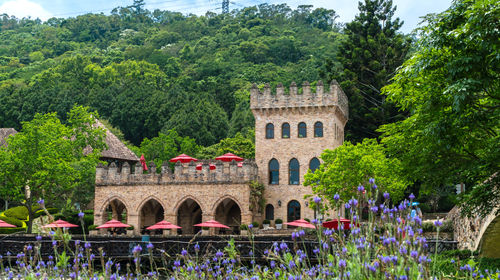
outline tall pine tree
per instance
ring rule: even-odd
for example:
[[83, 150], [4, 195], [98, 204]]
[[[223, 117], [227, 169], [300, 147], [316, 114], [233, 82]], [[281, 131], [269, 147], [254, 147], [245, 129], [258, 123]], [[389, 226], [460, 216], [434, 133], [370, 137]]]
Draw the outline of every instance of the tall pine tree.
[[338, 60], [342, 65], [341, 71], [331, 63], [327, 63], [324, 79], [338, 79], [349, 99], [350, 119], [346, 128], [346, 140], [359, 143], [364, 138], [371, 138], [380, 136], [376, 131], [379, 126], [403, 118], [394, 105], [386, 102], [385, 96], [381, 95], [381, 88], [388, 84], [393, 76], [397, 67], [402, 64], [408, 52], [410, 44], [409, 38], [398, 31], [403, 23], [399, 18], [393, 18], [396, 7], [392, 5], [392, 0], [365, 0], [359, 3], [359, 13], [352, 22], [346, 24], [344, 31], [346, 38], [342, 43], [339, 50]]

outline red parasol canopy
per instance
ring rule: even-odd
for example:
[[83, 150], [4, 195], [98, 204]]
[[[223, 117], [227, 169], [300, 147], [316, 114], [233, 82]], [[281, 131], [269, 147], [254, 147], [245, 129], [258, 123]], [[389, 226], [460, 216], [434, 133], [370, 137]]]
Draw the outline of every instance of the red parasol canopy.
[[[211, 170], [215, 170], [216, 168], [217, 167], [213, 164], [209, 164], [209, 169]], [[200, 163], [198, 165], [197, 163], [196, 170], [202, 170], [202, 165], [204, 164]]]
[[148, 230], [165, 229], [179, 229], [182, 227], [173, 224], [167, 221], [163, 221], [156, 223], [156, 224], [146, 228]]
[[193, 225], [195, 226], [202, 227], [221, 228], [225, 228], [229, 229], [229, 227], [218, 222], [214, 220], [212, 220], [198, 224]]
[[329, 221], [323, 223], [322, 226], [326, 228], [333, 229], [338, 229], [338, 226], [339, 220], [341, 224], [343, 224], [344, 229], [350, 229], [350, 226], [351, 222], [349, 219], [341, 218], [340, 219], [336, 219]]
[[131, 226], [126, 224], [125, 224], [117, 220], [112, 219], [112, 220], [109, 221], [102, 225], [97, 227], [98, 229], [105, 228], [127, 228]]
[[147, 171], [148, 170], [145, 159], [144, 155], [141, 155], [140, 160], [141, 165], [142, 163], [143, 171]]
[[215, 158], [216, 160], [220, 160], [226, 162], [231, 162], [232, 160], [239, 161], [243, 161], [244, 159], [231, 153], [227, 153], [223, 155]]
[[64, 228], [79, 227], [78, 225], [72, 224], [63, 220], [58, 220], [54, 222], [43, 226], [45, 228]]
[[0, 220], [0, 228], [14, 228], [17, 226], [9, 224], [2, 220]]
[[170, 162], [175, 162], [180, 161], [182, 163], [187, 163], [191, 161], [197, 161], [197, 159], [189, 156], [185, 154], [182, 154], [178, 156], [171, 159], [170, 158]]
[[301, 219], [285, 223], [287, 225], [300, 227], [309, 228], [317, 228], [314, 225], [305, 220]]

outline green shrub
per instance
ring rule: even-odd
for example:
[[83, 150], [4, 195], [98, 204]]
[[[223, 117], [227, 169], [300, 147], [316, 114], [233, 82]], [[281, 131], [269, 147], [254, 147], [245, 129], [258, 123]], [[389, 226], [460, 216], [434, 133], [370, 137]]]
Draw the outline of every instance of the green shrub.
[[0, 228], [0, 234], [11, 234], [13, 233], [26, 231], [26, 227], [17, 227], [15, 228]]
[[28, 209], [24, 206], [17, 206], [8, 209], [2, 213], [5, 215], [5, 216], [15, 218], [19, 220], [27, 220], [28, 218]]
[[[46, 214], [44, 209], [39, 209], [41, 210], [37, 210], [34, 214], [34, 217], [37, 218], [41, 216], [45, 216]], [[54, 215], [54, 214], [59, 213], [60, 210], [57, 208], [46, 208], [49, 213], [49, 214]]]
[[441, 232], [444, 232], [453, 233], [454, 229], [453, 231], [453, 224], [452, 220], [445, 220], [443, 223], [442, 227], [440, 229]]
[[23, 222], [20, 220], [12, 217], [0, 216], [0, 220], [2, 220], [7, 223], [13, 225], [15, 225], [17, 227], [21, 227], [23, 226]]
[[253, 223], [252, 221], [252, 226], [255, 228], [259, 228], [259, 224], [260, 225], [258, 222], [254, 221]]
[[429, 213], [431, 212], [431, 208], [428, 204], [424, 203], [419, 204], [418, 206], [424, 214], [425, 213]]
[[310, 222], [311, 222], [309, 218], [304, 218], [305, 221]]
[[270, 220], [266, 219], [263, 221], [263, 224], [270, 224]]
[[435, 227], [433, 223], [431, 222], [425, 222], [423, 223], [422, 224], [422, 228], [423, 232], [433, 232], [435, 231]]
[[279, 218], [275, 220], [275, 224], [282, 224], [283, 223], [282, 219], [279, 219]]
[[94, 210], [90, 209], [89, 210], [85, 210], [82, 212], [89, 215], [93, 215], [94, 214]]
[[248, 230], [248, 225], [244, 224], [241, 224], [240, 226], [240, 230]]
[[93, 230], [97, 230], [97, 226], [99, 225], [90, 225], [88, 228], [89, 231]]
[[478, 254], [478, 252], [473, 252], [469, 250], [450, 250], [448, 251], [444, 251], [444, 252], [440, 254], [445, 257], [450, 258], [464, 260], [469, 258], [472, 256], [477, 256]]

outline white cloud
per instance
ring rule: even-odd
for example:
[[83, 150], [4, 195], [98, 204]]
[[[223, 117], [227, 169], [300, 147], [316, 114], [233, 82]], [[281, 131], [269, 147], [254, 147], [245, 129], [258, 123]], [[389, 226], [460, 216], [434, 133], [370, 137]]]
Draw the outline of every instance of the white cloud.
[[28, 0], [11, 0], [13, 1], [8, 1], [0, 5], [0, 14], [5, 13], [9, 15], [13, 15], [19, 18], [30, 17], [34, 19], [39, 18], [42, 20], [46, 20], [52, 17], [52, 14], [46, 10], [39, 4], [32, 2]]

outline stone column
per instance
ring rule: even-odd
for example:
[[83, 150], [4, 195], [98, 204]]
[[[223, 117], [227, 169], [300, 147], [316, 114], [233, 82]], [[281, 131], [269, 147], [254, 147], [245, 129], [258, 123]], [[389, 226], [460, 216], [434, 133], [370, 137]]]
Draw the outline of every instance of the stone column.
[[139, 224], [140, 217], [139, 215], [135, 213], [136, 214], [128, 214], [127, 220], [127, 224], [128, 224], [134, 227], [133, 233], [135, 234], [133, 235], [140, 235], [140, 231]]

